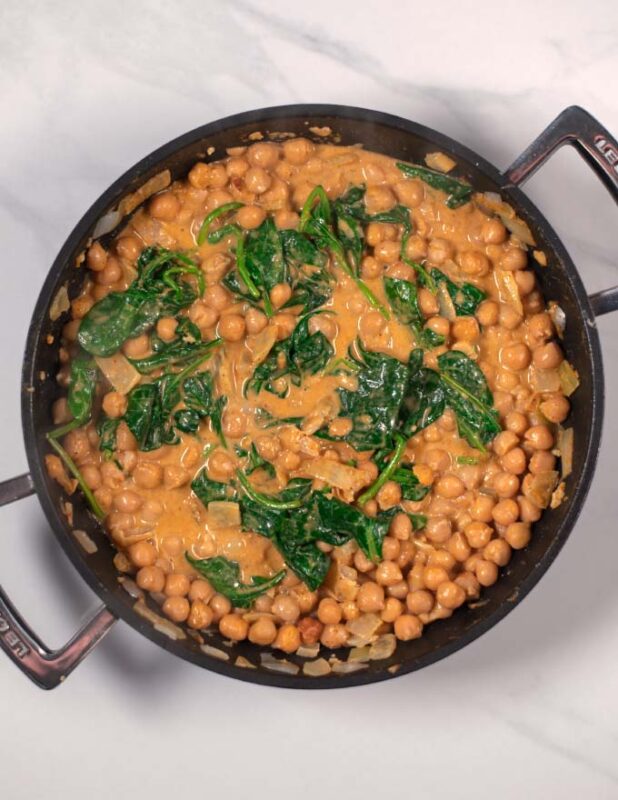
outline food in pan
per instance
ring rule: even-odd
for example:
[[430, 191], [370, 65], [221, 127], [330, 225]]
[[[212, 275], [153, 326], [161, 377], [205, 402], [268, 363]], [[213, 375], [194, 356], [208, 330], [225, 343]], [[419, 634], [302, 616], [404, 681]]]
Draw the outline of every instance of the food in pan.
[[508, 565], [513, 550], [525, 548], [544, 509], [560, 504], [572, 459], [572, 433], [566, 422], [578, 378], [559, 346], [563, 315], [542, 298], [533, 270], [546, 267], [528, 228], [497, 195], [481, 194], [455, 176], [456, 164], [443, 153], [428, 153], [422, 166], [405, 163], [360, 148], [314, 143], [302, 138], [230, 148], [224, 160], [195, 164], [186, 177], [150, 198], [111, 243], [92, 242], [84, 260], [88, 273], [63, 332], [58, 381], [68, 392], [55, 402], [47, 469], [69, 494], [81, 490], [119, 550], [115, 564], [160, 605], [164, 615], [205, 638], [217, 627], [223, 637], [293, 653], [304, 646], [361, 647], [380, 641], [385, 651], [422, 635], [423, 627], [478, 599]]

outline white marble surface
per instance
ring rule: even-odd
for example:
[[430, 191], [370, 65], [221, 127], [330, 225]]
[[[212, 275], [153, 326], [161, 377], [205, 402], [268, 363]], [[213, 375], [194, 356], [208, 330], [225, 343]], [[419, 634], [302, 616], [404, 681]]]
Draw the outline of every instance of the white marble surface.
[[[201, 671], [170, 656], [120, 624], [63, 687], [47, 695], [36, 689], [5, 659], [0, 657], [0, 796], [5, 800], [163, 798], [173, 795], [268, 798], [282, 791], [295, 798], [411, 796], [419, 798], [618, 798], [618, 538], [616, 534], [618, 453], [618, 315], [600, 320], [607, 377], [608, 415], [596, 479], [577, 528], [556, 563], [532, 595], [501, 624], [472, 646], [423, 672], [367, 688], [325, 693], [294, 693], [242, 684]], [[349, 103], [393, 112], [445, 131], [503, 167], [567, 104], [581, 103], [617, 134], [618, 5], [609, 0], [408, 3], [385, 0], [298, 3], [239, 0], [60, 2], [5, 0], [0, 6], [0, 95], [2, 99], [0, 219], [3, 270], [0, 313], [2, 351], [0, 479], [22, 472], [26, 465], [19, 418], [19, 378], [23, 343], [35, 296], [57, 250], [83, 210], [129, 165], [159, 144], [206, 121], [249, 108], [303, 101]], [[65, 640], [95, 601], [53, 542], [35, 498], [0, 511], [0, 580], [38, 630], [55, 646]], [[529, 185], [529, 192], [566, 241], [591, 291], [617, 281], [615, 250], [616, 207], [573, 152], [562, 152]]]

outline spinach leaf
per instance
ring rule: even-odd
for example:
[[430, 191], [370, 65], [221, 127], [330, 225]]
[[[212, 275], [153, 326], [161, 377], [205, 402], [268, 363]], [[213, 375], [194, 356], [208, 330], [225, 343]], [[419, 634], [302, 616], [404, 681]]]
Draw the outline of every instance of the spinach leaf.
[[208, 478], [206, 468], [202, 470], [191, 483], [191, 488], [196, 495], [206, 508], [211, 501], [232, 501], [237, 499], [237, 493], [232, 485], [212, 480]]
[[322, 494], [316, 493], [315, 498], [317, 517], [315, 525], [315, 534], [318, 539], [334, 545], [341, 545], [353, 537], [367, 557], [373, 561], [379, 561], [382, 556], [382, 544], [389, 527], [390, 520], [381, 516], [371, 518], [357, 508], [333, 497], [329, 498]]
[[501, 430], [496, 409], [493, 406], [493, 397], [482, 372], [476, 364], [462, 352], [453, 350], [445, 353], [438, 357], [438, 362], [447, 405], [456, 413], [459, 435], [466, 439], [472, 447], [485, 452], [485, 447]]
[[187, 551], [185, 555], [188, 562], [209, 581], [217, 592], [228, 598], [234, 607], [244, 608], [249, 607], [255, 599], [280, 583], [285, 578], [285, 569], [268, 578], [253, 576], [250, 584], [243, 584], [240, 579], [240, 568], [238, 563], [221, 556], [208, 559], [195, 559]]
[[180, 401], [181, 395], [178, 383], [173, 375], [165, 375], [151, 383], [141, 384], [132, 389], [128, 396], [127, 410], [124, 416], [126, 423], [137, 440], [138, 448], [143, 451], [150, 451], [167, 444], [176, 444], [179, 440], [174, 427], [174, 421], [171, 417], [173, 409]]
[[246, 270], [252, 281], [261, 291], [267, 316], [271, 316], [274, 312], [268, 292], [276, 285], [290, 281], [286, 262], [283, 255], [283, 249], [281, 239], [274, 222], [273, 218], [268, 216], [258, 228], [249, 231], [246, 236], [245, 247], [245, 258]]
[[[341, 388], [337, 389], [340, 399], [340, 416], [350, 418], [353, 423], [352, 431], [341, 439], [349, 443], [357, 450], [369, 450], [383, 447], [391, 441], [392, 434], [396, 427], [400, 408], [405, 397], [409, 374], [407, 365], [388, 355], [363, 350], [362, 343], [357, 342], [358, 357], [350, 350], [350, 357], [356, 368], [354, 372], [358, 382], [357, 388], [353, 390]], [[315, 434], [322, 438], [331, 438], [324, 428]]]
[[402, 163], [397, 162], [397, 166], [403, 173], [406, 177], [419, 178], [433, 188], [443, 191], [448, 195], [446, 202], [447, 207], [454, 209], [469, 202], [473, 192], [473, 187], [461, 181], [439, 172], [420, 166]]
[[244, 453], [249, 461], [245, 470], [245, 474], [249, 476], [258, 469], [262, 469], [267, 473], [269, 477], [274, 478], [276, 473], [273, 465], [258, 453], [255, 443], [252, 442], [249, 451]]
[[84, 350], [92, 355], [109, 356], [118, 351], [127, 339], [134, 338], [152, 328], [161, 316], [174, 316], [197, 299], [198, 293], [190, 284], [180, 278], [184, 275], [192, 275], [196, 279], [200, 295], [204, 289], [204, 279], [201, 271], [185, 254], [154, 246], [144, 249], [138, 260], [138, 277], [125, 292], [112, 292], [95, 304], [81, 322], [77, 340]]
[[418, 304], [418, 298], [416, 286], [411, 282], [401, 279], [386, 277], [384, 281], [385, 291], [397, 319], [404, 324], [409, 326], [413, 331], [418, 345], [430, 349], [438, 346], [444, 343], [445, 337], [429, 329], [424, 327], [425, 320]]
[[[299, 230], [311, 238], [318, 248], [329, 251], [335, 264], [356, 282], [357, 286], [370, 305], [378, 310], [385, 318], [389, 319], [388, 311], [359, 276], [358, 271], [360, 265], [359, 252], [362, 256], [362, 242], [359, 250], [360, 232], [358, 223], [354, 218], [335, 220], [331, 203], [322, 186], [316, 186], [307, 199], [301, 212]], [[343, 225], [347, 225], [347, 231], [343, 230]]]
[[213, 342], [203, 342], [199, 328], [187, 317], [179, 317], [175, 338], [169, 342], [165, 342], [157, 335], [153, 333], [150, 338], [152, 354], [140, 359], [129, 359], [133, 366], [142, 374], [147, 374], [158, 368], [176, 366], [180, 366], [194, 359], [201, 354], [205, 354], [213, 346]]
[[409, 362], [409, 378], [401, 415], [403, 433], [409, 437], [421, 431], [439, 419], [446, 409], [446, 399], [444, 386], [438, 372], [423, 366], [423, 353], [421, 349], [412, 351]]
[[250, 391], [257, 393], [263, 389], [280, 397], [286, 396], [288, 388], [277, 390], [273, 382], [287, 375], [294, 386], [300, 385], [304, 376], [308, 374], [315, 374], [323, 370], [334, 353], [334, 348], [325, 335], [320, 331], [310, 334], [309, 329], [309, 321], [314, 314], [326, 312], [311, 312], [301, 317], [291, 335], [286, 339], [275, 344], [268, 356], [255, 370], [245, 389], [245, 395]]
[[93, 359], [81, 357], [77, 357], [72, 361], [69, 381], [68, 406], [73, 417], [79, 424], [83, 424], [90, 419], [92, 411], [92, 405], [95, 392], [98, 369]]
[[[473, 316], [478, 306], [487, 296], [485, 292], [474, 285], [465, 281], [461, 286], [454, 282], [444, 273], [436, 268], [431, 269], [431, 277], [435, 285], [444, 284], [453, 303], [457, 316]], [[419, 275], [419, 279], [422, 284], [426, 286], [426, 280], [423, 275]]]
[[110, 418], [103, 414], [99, 418], [96, 424], [96, 428], [99, 439], [99, 449], [103, 454], [104, 460], [112, 460], [116, 447], [116, 434], [120, 419], [115, 418]]

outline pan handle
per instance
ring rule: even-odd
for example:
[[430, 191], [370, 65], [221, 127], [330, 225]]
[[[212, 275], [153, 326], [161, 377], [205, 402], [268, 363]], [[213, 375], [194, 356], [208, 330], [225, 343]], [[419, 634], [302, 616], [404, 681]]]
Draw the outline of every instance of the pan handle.
[[[116, 619], [104, 606], [97, 609], [84, 625], [67, 644], [57, 650], [51, 650], [42, 642], [23, 619], [0, 585], [0, 647], [9, 657], [35, 684], [44, 689], [52, 689], [59, 685], [106, 634]], [[0, 483], [0, 507], [33, 494], [35, 490], [30, 474], [26, 474]]]
[[[573, 146], [600, 178], [614, 199], [618, 204], [618, 144], [608, 131], [591, 115], [579, 106], [572, 106], [567, 108], [554, 120], [548, 126], [510, 166], [505, 173], [508, 185], [518, 186], [522, 184], [542, 166], [558, 148], [566, 144]], [[618, 286], [594, 294], [589, 297], [594, 314], [598, 316], [618, 309]]]

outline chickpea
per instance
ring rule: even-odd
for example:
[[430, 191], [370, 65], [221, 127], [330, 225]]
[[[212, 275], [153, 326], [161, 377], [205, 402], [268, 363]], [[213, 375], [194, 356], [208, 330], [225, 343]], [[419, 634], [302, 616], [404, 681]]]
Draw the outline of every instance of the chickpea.
[[152, 197], [148, 205], [149, 215], [158, 220], [169, 222], [173, 221], [178, 214], [180, 207], [180, 203], [177, 197], [171, 191], [166, 191]]
[[201, 329], [199, 330], [203, 332], [206, 330], [213, 327], [217, 322], [219, 318], [219, 312], [215, 309], [208, 306], [202, 301], [198, 299], [189, 309], [189, 319]]
[[272, 178], [270, 174], [260, 167], [251, 167], [246, 173], [244, 177], [245, 187], [251, 192], [255, 194], [262, 194], [268, 190], [272, 184]]
[[245, 315], [245, 320], [246, 330], [249, 335], [254, 335], [259, 333], [268, 325], [268, 319], [262, 312], [254, 308], [250, 308]]
[[500, 360], [503, 366], [512, 370], [521, 370], [526, 368], [530, 364], [531, 358], [531, 354], [529, 349], [525, 344], [520, 342], [502, 348], [500, 355]]
[[536, 278], [533, 272], [525, 270], [516, 272], [514, 277], [518, 287], [520, 295], [524, 297], [530, 294], [534, 290], [536, 283]]
[[211, 600], [215, 592], [209, 581], [199, 578], [191, 582], [188, 595], [190, 600], [193, 602], [198, 600], [207, 603]]
[[270, 292], [270, 298], [273, 305], [277, 310], [286, 304], [290, 299], [292, 295], [292, 290], [289, 284], [285, 283], [281, 283], [275, 285]]
[[141, 358], [148, 354], [150, 347], [150, 342], [147, 334], [141, 334], [140, 336], [129, 339], [123, 344], [122, 351], [129, 358]]
[[284, 208], [276, 211], [274, 215], [274, 219], [277, 229], [281, 230], [292, 229], [297, 229], [299, 222], [299, 215], [295, 212]]
[[550, 450], [554, 444], [554, 438], [552, 433], [546, 425], [536, 425], [529, 428], [524, 437], [526, 443], [535, 450]]
[[491, 265], [486, 255], [479, 251], [465, 251], [459, 255], [458, 262], [463, 273], [468, 276], [480, 277], [488, 274]]
[[519, 436], [523, 435], [530, 425], [525, 414], [517, 411], [512, 411], [506, 415], [505, 424], [507, 431], [513, 432]]
[[483, 550], [483, 558], [488, 561], [492, 562], [500, 567], [506, 566], [510, 560], [511, 556], [511, 546], [503, 539], [497, 538], [490, 541]]
[[155, 547], [150, 543], [146, 541], [142, 541], [131, 545], [128, 549], [129, 556], [134, 565], [138, 568], [152, 566], [155, 562], [157, 558], [157, 552]]
[[345, 645], [348, 638], [348, 632], [345, 626], [341, 624], [325, 624], [320, 637], [320, 640], [323, 646], [329, 649], [336, 649]]
[[206, 287], [203, 298], [205, 305], [220, 312], [229, 306], [230, 302], [230, 296], [224, 287], [218, 284]]
[[296, 652], [301, 643], [300, 632], [297, 626], [288, 623], [283, 625], [279, 630], [273, 646], [276, 648], [288, 653]]
[[90, 457], [91, 447], [87, 434], [83, 429], [77, 429], [69, 432], [65, 437], [64, 442], [64, 448], [73, 460], [79, 464]]
[[446, 474], [436, 482], [435, 487], [436, 494], [442, 497], [453, 499], [461, 496], [465, 490], [465, 486], [462, 480], [454, 474]]
[[262, 142], [251, 145], [248, 149], [246, 155], [250, 164], [255, 167], [261, 167], [265, 169], [269, 169], [275, 166], [279, 159], [279, 148], [275, 143]]
[[233, 641], [241, 641], [247, 638], [249, 627], [248, 623], [240, 615], [233, 613], [228, 613], [221, 617], [219, 621], [219, 630], [222, 636]]
[[101, 474], [99, 469], [97, 467], [89, 465], [84, 465], [81, 469], [83, 479], [86, 484], [92, 491], [100, 488], [102, 484]]
[[421, 261], [425, 259], [427, 255], [427, 250], [428, 246], [427, 241], [422, 235], [414, 234], [408, 238], [405, 254], [408, 258], [414, 261]]
[[439, 586], [436, 593], [436, 598], [439, 604], [445, 608], [451, 609], [455, 609], [462, 605], [466, 599], [466, 591], [459, 585], [452, 581], [446, 581]]
[[156, 328], [157, 335], [165, 342], [170, 342], [175, 338], [175, 334], [178, 323], [176, 319], [168, 316], [160, 318], [157, 323]]
[[519, 507], [516, 501], [510, 498], [499, 501], [494, 507], [492, 513], [492, 517], [496, 524], [506, 526], [517, 521], [519, 514]]
[[233, 196], [226, 190], [219, 188], [214, 188], [209, 192], [206, 207], [206, 211], [209, 212], [233, 201]]
[[540, 369], [556, 369], [564, 359], [564, 357], [560, 348], [555, 342], [551, 342], [537, 347], [533, 350], [532, 359], [534, 366]]
[[453, 246], [450, 241], [440, 238], [434, 238], [429, 241], [427, 256], [427, 260], [433, 265], [440, 266], [446, 261], [452, 258], [453, 254]]
[[393, 518], [390, 525], [389, 532], [391, 536], [400, 541], [405, 541], [410, 539], [413, 531], [412, 523], [409, 517], [406, 513], [398, 513]]
[[418, 638], [422, 635], [423, 625], [418, 617], [410, 614], [403, 614], [394, 621], [394, 631], [396, 638], [402, 641], [409, 641]]
[[523, 549], [529, 544], [531, 537], [530, 524], [523, 522], [513, 522], [508, 525], [504, 534], [504, 538], [510, 547], [515, 550]]
[[188, 483], [191, 478], [191, 473], [189, 472], [181, 466], [176, 464], [164, 465], [163, 472], [163, 483], [166, 489], [171, 489], [178, 488]]
[[410, 208], [416, 208], [421, 204], [425, 196], [425, 189], [423, 184], [420, 180], [412, 179], [404, 179], [396, 183], [393, 187], [397, 198], [400, 202]]
[[477, 562], [475, 573], [477, 580], [481, 586], [486, 587], [493, 585], [498, 580], [498, 566], [493, 562], [482, 559]]
[[500, 307], [494, 300], [484, 300], [478, 307], [476, 313], [476, 317], [479, 323], [484, 327], [488, 327], [496, 325], [499, 320], [499, 315]]
[[341, 622], [342, 616], [342, 610], [339, 604], [333, 599], [329, 598], [325, 598], [320, 601], [317, 612], [318, 620], [325, 625], [335, 625]]
[[553, 393], [546, 396], [540, 404], [539, 408], [541, 412], [548, 421], [555, 423], [560, 423], [564, 421], [568, 415], [570, 410], [570, 404], [568, 399], [563, 395], [559, 393]]
[[548, 313], [545, 312], [536, 314], [529, 318], [527, 322], [528, 334], [528, 338], [531, 344], [542, 344], [551, 339], [554, 333], [554, 326]]
[[163, 478], [163, 469], [160, 464], [150, 461], [139, 462], [134, 470], [132, 476], [135, 483], [139, 488], [146, 489], [154, 489], [161, 485]]
[[392, 208], [396, 204], [396, 199], [393, 193], [388, 187], [376, 185], [374, 186], [369, 186], [365, 194], [365, 202], [367, 211], [371, 214], [383, 212]]
[[380, 616], [383, 621], [388, 623], [392, 623], [403, 613], [404, 607], [400, 599], [393, 597], [388, 597], [385, 603], [385, 607]]
[[430, 612], [434, 605], [434, 595], [430, 592], [421, 588], [420, 590], [409, 592], [406, 597], [406, 606], [408, 611], [412, 614], [416, 615]]
[[388, 587], [400, 582], [403, 576], [399, 567], [394, 561], [383, 560], [376, 568], [376, 581], [379, 585]]
[[554, 470], [556, 465], [556, 459], [552, 453], [541, 450], [537, 450], [531, 456], [529, 464], [529, 469], [531, 473], [536, 474]]
[[217, 593], [210, 599], [209, 604], [210, 607], [213, 612], [213, 621], [218, 622], [226, 615], [230, 613], [232, 608], [230, 600], [222, 595]]
[[513, 271], [525, 269], [528, 261], [526, 252], [521, 248], [513, 245], [506, 250], [500, 261], [500, 268], [506, 270]]
[[463, 588], [466, 594], [467, 599], [475, 599], [479, 597], [480, 593], [480, 586], [476, 576], [468, 572], [463, 572], [455, 578], [455, 583]]
[[[503, 456], [501, 460], [501, 465], [505, 471], [514, 475], [522, 475], [526, 469], [526, 454], [522, 448], [516, 447]], [[499, 496], [513, 496], [508, 494], [503, 495]]]
[[359, 323], [359, 329], [362, 336], [365, 337], [378, 336], [384, 329], [385, 325], [385, 321], [383, 317], [379, 312], [370, 310], [361, 316]]
[[259, 206], [249, 205], [241, 208], [237, 211], [236, 218], [240, 226], [246, 229], [254, 229], [260, 226], [266, 217], [266, 211]]
[[197, 599], [191, 603], [189, 615], [187, 621], [189, 627], [196, 630], [204, 629], [210, 626], [213, 620], [213, 611], [203, 600]]
[[398, 558], [400, 553], [401, 545], [399, 541], [391, 536], [386, 536], [383, 541], [382, 550], [382, 557], [385, 562], [389, 562], [396, 561]]
[[435, 544], [443, 544], [450, 538], [452, 531], [452, 527], [451, 520], [443, 516], [430, 516], [427, 521], [424, 532], [428, 540]]
[[99, 241], [93, 243], [87, 252], [86, 258], [86, 262], [89, 269], [95, 272], [101, 272], [105, 267], [109, 256], [100, 243]]
[[320, 639], [323, 628], [322, 623], [318, 620], [311, 617], [304, 617], [299, 621], [297, 626], [303, 643], [306, 644], [316, 644]]
[[394, 481], [387, 481], [380, 489], [375, 497], [381, 510], [387, 510], [397, 505], [401, 502], [402, 494], [402, 490], [400, 485]]
[[138, 587], [145, 591], [156, 593], [162, 592], [165, 584], [165, 574], [159, 566], [149, 565], [141, 568], [137, 573], [136, 580]]
[[427, 589], [434, 591], [437, 590], [438, 586], [445, 581], [450, 580], [447, 572], [443, 567], [437, 566], [430, 566], [423, 569], [423, 580]]
[[358, 572], [362, 573], [366, 573], [371, 572], [375, 567], [375, 565], [359, 548], [354, 555], [353, 560], [354, 566]]
[[399, 259], [400, 251], [400, 245], [398, 241], [387, 240], [377, 244], [374, 248], [374, 256], [378, 262], [386, 264], [393, 264]]
[[167, 598], [164, 602], [162, 608], [165, 615], [174, 622], [183, 622], [188, 618], [190, 611], [190, 605], [188, 600], [184, 597], [177, 596], [173, 596]]
[[280, 312], [272, 318], [271, 324], [275, 326], [277, 333], [278, 340], [282, 340], [290, 336], [296, 326], [297, 319], [293, 314], [289, 313]]
[[96, 273], [95, 280], [99, 286], [109, 287], [118, 282], [122, 277], [122, 269], [120, 264], [116, 258], [112, 256], [109, 256], [105, 266], [103, 269]]
[[244, 435], [247, 429], [247, 418], [245, 413], [239, 410], [227, 409], [223, 416], [222, 425], [223, 433], [233, 439], [239, 439]]
[[384, 588], [377, 583], [369, 581], [360, 586], [356, 599], [356, 603], [360, 611], [368, 613], [382, 611], [384, 607]]
[[524, 496], [520, 496], [518, 500], [520, 512], [520, 517], [523, 522], [531, 523], [539, 520], [542, 514], [542, 510], [531, 501]]
[[90, 310], [94, 304], [94, 300], [88, 293], [75, 299], [71, 304], [71, 310], [74, 319], [82, 319]]
[[115, 494], [113, 501], [113, 506], [116, 510], [128, 513], [132, 513], [140, 509], [143, 503], [142, 497], [137, 493], [130, 490], [125, 490]]
[[465, 526], [464, 533], [471, 548], [475, 549], [485, 547], [492, 537], [492, 528], [488, 525], [479, 521], [474, 521]]
[[116, 419], [124, 415], [127, 409], [127, 397], [119, 392], [115, 391], [111, 391], [104, 395], [102, 403], [103, 410], [108, 417]]
[[382, 274], [383, 266], [372, 256], [365, 256], [361, 263], [361, 276], [366, 279], [378, 278]]
[[462, 532], [455, 532], [448, 541], [448, 550], [455, 560], [461, 563], [465, 562], [471, 553], [471, 549], [466, 538]]
[[448, 320], [440, 316], [435, 316], [428, 319], [425, 327], [437, 334], [446, 338], [448, 337], [450, 330], [450, 324]]
[[503, 243], [506, 241], [507, 233], [506, 229], [502, 222], [494, 217], [484, 222], [481, 229], [481, 239], [487, 244], [494, 244], [498, 245]]
[[181, 573], [170, 573], [167, 577], [165, 583], [164, 592], [168, 597], [185, 596], [189, 593], [190, 583], [189, 578], [185, 575]]
[[478, 323], [474, 317], [459, 317], [451, 324], [451, 335], [457, 340], [468, 342], [473, 342], [479, 337], [480, 333]]
[[253, 623], [249, 629], [248, 636], [249, 641], [257, 645], [266, 646], [271, 644], [275, 641], [277, 634], [277, 628], [274, 622], [267, 617], [262, 617]]
[[278, 594], [274, 599], [271, 610], [274, 615], [283, 622], [291, 623], [295, 623], [298, 619], [300, 615], [300, 609], [297, 599], [292, 595]]
[[218, 334], [227, 341], [234, 342], [240, 341], [245, 336], [245, 321], [244, 317], [238, 314], [229, 314], [221, 318], [218, 328]]
[[[493, 486], [499, 498], [508, 498], [513, 497], [518, 493], [520, 482], [516, 475], [509, 472], [501, 472], [496, 475], [493, 480]], [[525, 454], [524, 456], [524, 471], [525, 469]], [[511, 451], [511, 453], [515, 453], [518, 451]]]

